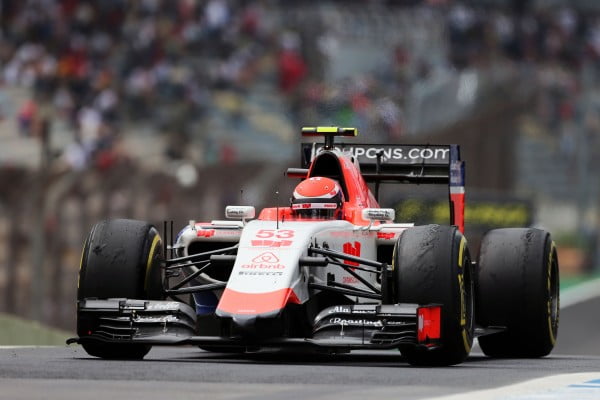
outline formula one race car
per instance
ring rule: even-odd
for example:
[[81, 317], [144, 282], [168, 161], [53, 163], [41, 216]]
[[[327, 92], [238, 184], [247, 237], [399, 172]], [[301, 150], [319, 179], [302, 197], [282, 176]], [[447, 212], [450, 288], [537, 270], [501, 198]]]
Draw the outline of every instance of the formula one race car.
[[[143, 358], [153, 345], [196, 345], [205, 350], [219, 352], [240, 352], [288, 348], [312, 348], [334, 353], [362, 349], [399, 349], [406, 361], [414, 365], [450, 365], [464, 361], [476, 336], [484, 353], [493, 357], [541, 357], [550, 353], [556, 341], [559, 304], [557, 252], [549, 233], [539, 229], [517, 228], [492, 230], [483, 237], [478, 261], [473, 263], [464, 235], [464, 165], [457, 145], [368, 145], [333, 143], [336, 136], [357, 136], [354, 128], [319, 127], [302, 129], [303, 135], [324, 137], [324, 144], [303, 143], [303, 168], [289, 168], [287, 176], [302, 179], [294, 191], [290, 206], [263, 209], [255, 220], [254, 206], [228, 206], [225, 211], [227, 219], [200, 223], [192, 221], [173, 239], [172, 222], [169, 247], [152, 224], [131, 220], [106, 220], [95, 225], [84, 244], [79, 276], [77, 318], [77, 336], [67, 343], [80, 343], [89, 355], [105, 358]], [[450, 220], [448, 226], [395, 223], [395, 209], [380, 208], [377, 198], [381, 183], [443, 184], [449, 187]]]

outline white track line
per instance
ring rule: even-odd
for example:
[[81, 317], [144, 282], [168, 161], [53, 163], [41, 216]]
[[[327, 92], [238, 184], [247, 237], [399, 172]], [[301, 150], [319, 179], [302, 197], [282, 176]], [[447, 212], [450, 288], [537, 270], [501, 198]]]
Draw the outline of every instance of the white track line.
[[596, 297], [600, 297], [600, 278], [596, 278], [576, 285], [560, 292], [560, 303], [561, 309], [570, 307], [577, 304], [590, 300]]
[[554, 375], [527, 381], [512, 385], [504, 386], [492, 389], [482, 390], [441, 397], [429, 398], [437, 400], [568, 400], [572, 399], [583, 400], [598, 400], [600, 397], [600, 372], [580, 373]]
[[[440, 397], [436, 397], [435, 400], [548, 400], [561, 399], [596, 400], [600, 399], [600, 372], [595, 373], [583, 373], [556, 375], [492, 389], [463, 393], [456, 395]], [[600, 296], [600, 277], [584, 282], [561, 291], [560, 296], [560, 309], [565, 309]], [[473, 350], [480, 351], [478, 343], [474, 342]]]

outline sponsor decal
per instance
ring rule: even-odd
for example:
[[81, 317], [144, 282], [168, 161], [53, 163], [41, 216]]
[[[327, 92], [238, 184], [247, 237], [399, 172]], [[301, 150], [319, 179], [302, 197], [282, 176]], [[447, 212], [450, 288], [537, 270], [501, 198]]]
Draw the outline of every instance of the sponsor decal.
[[241, 217], [245, 216], [245, 209], [239, 209], [235, 208], [237, 209], [229, 209], [228, 212], [230, 216]]
[[358, 283], [358, 279], [352, 276], [344, 276], [342, 279], [342, 283], [347, 284], [356, 284]]
[[[514, 199], [500, 200], [471, 200], [465, 215], [465, 223], [473, 228], [488, 230], [494, 228], [517, 226], [526, 226], [532, 224], [534, 213], [530, 202]], [[398, 221], [410, 221], [416, 224], [427, 224], [432, 223], [447, 224], [450, 216], [450, 208], [447, 200], [441, 201], [435, 201], [414, 198], [399, 201], [395, 206]]]
[[377, 238], [380, 239], [384, 239], [388, 240], [393, 239], [396, 235], [395, 233], [391, 233], [379, 232], [377, 234]]
[[376, 314], [376, 310], [366, 309], [353, 309], [352, 312], [354, 314]]
[[146, 309], [149, 311], [162, 311], [175, 310], [179, 309], [180, 305], [180, 304], [176, 302], [159, 303], [155, 303], [149, 302]]
[[353, 309], [349, 307], [343, 306], [334, 306], [334, 307], [328, 310], [328, 314], [341, 313], [362, 314], [375, 314], [377, 310], [371, 309]]
[[292, 204], [292, 208], [293, 210], [314, 209], [335, 209], [338, 207], [337, 203], [302, 203], [298, 204]]
[[411, 325], [414, 323], [412, 322], [399, 321], [387, 320], [386, 322], [386, 326], [400, 326]]
[[252, 260], [253, 262], [258, 263], [262, 262], [265, 263], [275, 263], [279, 262], [279, 258], [274, 254], [271, 252], [264, 252], [259, 255]]
[[276, 271], [240, 271], [237, 275], [244, 276], [282, 276], [284, 272]]
[[241, 236], [241, 232], [240, 230], [220, 229], [215, 232], [215, 236], [228, 236], [237, 237]]
[[[343, 246], [343, 252], [346, 254], [353, 256], [360, 257], [361, 251], [361, 243], [357, 241], [353, 242], [355, 243], [348, 242], [344, 243]], [[353, 261], [345, 260], [344, 259], [344, 264], [355, 267], [359, 265], [359, 263]]]
[[221, 229], [215, 230], [217, 229], [200, 228], [196, 230], [197, 237], [203, 237], [207, 238], [215, 236], [221, 237], [223, 236], [240, 237], [241, 233], [239, 230]]
[[242, 263], [241, 268], [250, 269], [285, 269], [285, 265], [279, 263], [275, 264], [265, 263], [249, 263], [247, 264], [243, 264]]
[[351, 308], [347, 307], [340, 306], [336, 306], [331, 309], [328, 310], [329, 315], [330, 314], [337, 313], [351, 313]]
[[241, 268], [248, 269], [277, 270], [285, 269], [285, 265], [279, 263], [279, 259], [276, 255], [271, 252], [264, 252], [253, 258], [251, 263], [243, 264], [242, 263]]
[[378, 220], [382, 221], [385, 220], [393, 220], [395, 216], [392, 214], [394, 214], [394, 210], [388, 209], [380, 209], [370, 208], [364, 210], [364, 216], [367, 219], [375, 221]]
[[329, 321], [330, 324], [346, 326], [365, 326], [382, 327], [383, 325], [382, 320], [354, 319], [349, 319], [336, 317], [334, 318], [330, 318]]
[[198, 230], [197, 231], [197, 237], [204, 237], [208, 238], [214, 236], [215, 234], [215, 230], [213, 229], [208, 230], [206, 229], [200, 229]]
[[291, 246], [293, 242], [290, 240], [251, 240], [251, 246], [256, 247], [284, 247]]
[[[448, 147], [397, 147], [377, 147], [355, 146], [346, 146], [343, 148], [336, 147], [336, 149], [347, 155], [359, 158], [365, 158], [371, 160], [377, 159], [377, 154], [381, 152], [384, 160], [410, 161], [427, 160], [442, 162], [448, 162], [450, 150]], [[317, 148], [317, 153], [323, 149]]]
[[255, 218], [255, 208], [251, 206], [227, 206], [225, 211], [226, 213], [226, 217], [232, 219]]
[[465, 170], [463, 161], [456, 161], [451, 163], [450, 168], [450, 182], [451, 186], [464, 186], [465, 182]]

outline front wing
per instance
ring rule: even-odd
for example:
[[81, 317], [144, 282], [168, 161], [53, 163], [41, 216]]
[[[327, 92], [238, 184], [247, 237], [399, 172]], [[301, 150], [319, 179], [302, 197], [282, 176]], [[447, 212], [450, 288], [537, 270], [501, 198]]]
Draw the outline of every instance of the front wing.
[[440, 332], [441, 305], [420, 306], [413, 304], [379, 305], [374, 304], [342, 305], [326, 308], [314, 319], [312, 336], [304, 338], [229, 336], [198, 336], [196, 327], [197, 319], [193, 308], [182, 302], [121, 299], [93, 300], [79, 300], [78, 307], [79, 318], [78, 329], [79, 337], [70, 339], [66, 343], [106, 342], [113, 343], [137, 343], [155, 345], [192, 345], [217, 347], [282, 348], [314, 347], [340, 350], [397, 348], [405, 344], [420, 346], [430, 349], [439, 348]]

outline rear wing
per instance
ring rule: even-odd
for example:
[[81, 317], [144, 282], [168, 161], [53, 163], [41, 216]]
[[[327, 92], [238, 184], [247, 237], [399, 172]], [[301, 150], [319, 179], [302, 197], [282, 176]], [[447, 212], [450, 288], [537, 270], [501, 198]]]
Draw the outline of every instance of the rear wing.
[[[460, 146], [455, 144], [447, 145], [416, 145], [335, 143], [333, 147], [357, 161], [360, 167], [362, 175], [366, 182], [375, 182], [375, 194], [378, 198], [379, 187], [381, 183], [441, 184], [448, 184], [450, 207], [450, 224], [458, 226], [460, 230], [464, 233], [465, 177], [465, 164], [460, 158]], [[312, 143], [302, 143], [302, 151], [301, 160], [303, 169], [308, 168], [316, 156], [327, 147], [322, 144]]]
[[[362, 175], [367, 182], [413, 183], [420, 184], [443, 184], [450, 183], [452, 165], [455, 170], [460, 162], [460, 150], [458, 145], [401, 145], [379, 144], [356, 144], [336, 143], [334, 149], [354, 158], [360, 165]], [[308, 168], [313, 159], [323, 150], [323, 145], [314, 143], [302, 143], [302, 168]]]

